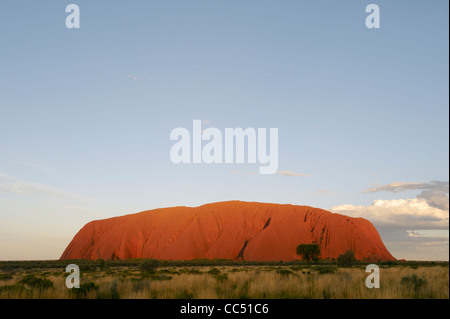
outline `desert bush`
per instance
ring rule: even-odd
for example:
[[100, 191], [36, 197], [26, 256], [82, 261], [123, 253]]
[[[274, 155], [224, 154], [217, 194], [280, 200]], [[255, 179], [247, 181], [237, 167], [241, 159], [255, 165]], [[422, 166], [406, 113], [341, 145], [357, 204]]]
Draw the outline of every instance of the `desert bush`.
[[37, 289], [41, 291], [46, 289], [53, 288], [54, 286], [52, 281], [48, 279], [40, 278], [36, 277], [33, 275], [27, 275], [18, 282], [33, 289]]
[[190, 292], [186, 289], [182, 291], [177, 294], [176, 297], [178, 299], [194, 299], [194, 294]]
[[218, 280], [217, 281], [221, 282], [229, 280], [228, 279], [228, 275], [226, 274], [219, 274], [214, 277]]
[[141, 271], [145, 273], [154, 273], [158, 267], [159, 265], [159, 264], [158, 260], [154, 259], [147, 259], [143, 261], [140, 266]]
[[117, 283], [116, 281], [112, 281], [111, 283], [108, 283], [108, 285], [102, 289], [99, 289], [98, 293], [97, 294], [97, 299], [120, 299], [120, 294]]
[[176, 270], [170, 269], [160, 269], [159, 271], [158, 269], [158, 274], [178, 274], [180, 273]]
[[400, 283], [408, 288], [414, 292], [414, 297], [417, 298], [423, 286], [424, 286], [428, 283], [427, 282], [426, 278], [422, 277], [419, 277], [415, 274], [413, 274], [409, 276], [402, 277]]
[[70, 290], [70, 294], [76, 299], [86, 299], [88, 295], [89, 292], [98, 290], [98, 286], [93, 282], [87, 282], [79, 285], [81, 286], [78, 288], [71, 288]]
[[218, 275], [222, 272], [220, 270], [216, 268], [211, 268], [213, 269], [210, 269], [207, 273], [214, 275]]
[[299, 271], [304, 269], [304, 267], [302, 266], [291, 266], [290, 269], [294, 271]]
[[295, 274], [290, 270], [286, 269], [281, 269], [276, 271], [277, 273], [277, 274], [284, 276], [287, 276]]
[[334, 267], [329, 267], [323, 266], [321, 267], [317, 267], [316, 270], [317, 270], [319, 274], [323, 274], [334, 273], [336, 272], [336, 268]]
[[105, 269], [106, 265], [106, 263], [104, 259], [99, 259], [98, 261], [98, 265], [101, 271], [103, 271]]
[[197, 274], [199, 275], [204, 273], [198, 269], [194, 268], [191, 269], [183, 269], [184, 274], [185, 273], [192, 274]]
[[347, 250], [345, 253], [340, 255], [337, 259], [337, 264], [342, 267], [349, 267], [353, 266], [356, 262], [358, 260], [356, 260], [354, 252], [351, 250]]
[[171, 280], [172, 278], [172, 276], [167, 275], [163, 274], [161, 275], [151, 275], [149, 278], [154, 281], [162, 281]]
[[31, 291], [29, 290], [21, 284], [17, 284], [11, 285], [0, 286], [0, 298], [16, 298], [19, 296], [28, 296]]
[[9, 273], [3, 273], [5, 274], [0, 274], [0, 280], [4, 280], [5, 281], [9, 280], [13, 278], [13, 274]]
[[130, 280], [132, 287], [132, 291], [135, 292], [136, 292], [149, 289], [149, 282], [140, 278], [131, 278]]

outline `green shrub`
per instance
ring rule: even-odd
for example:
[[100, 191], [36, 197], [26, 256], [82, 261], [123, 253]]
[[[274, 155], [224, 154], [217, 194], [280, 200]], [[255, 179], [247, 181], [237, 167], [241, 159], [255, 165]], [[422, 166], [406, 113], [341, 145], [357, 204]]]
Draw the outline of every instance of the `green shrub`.
[[158, 273], [161, 274], [178, 274], [180, 273], [176, 270], [166, 269], [165, 269], [158, 270]]
[[46, 289], [52, 288], [54, 287], [53, 282], [48, 279], [40, 278], [36, 277], [33, 275], [28, 275], [21, 279], [19, 283], [20, 283], [33, 289], [45, 290]]
[[203, 274], [203, 272], [195, 268], [191, 269], [186, 269], [183, 271], [189, 274]]
[[159, 261], [155, 259], [147, 259], [143, 261], [140, 266], [141, 271], [145, 273], [154, 273], [158, 267], [159, 265]]
[[188, 290], [184, 290], [180, 292], [179, 292], [176, 297], [176, 299], [194, 299], [194, 297], [195, 297], [193, 293], [186, 291]]
[[291, 266], [290, 269], [294, 271], [299, 271], [304, 269], [304, 267], [302, 266]]
[[106, 265], [106, 263], [104, 259], [99, 259], [98, 261], [98, 265], [101, 271], [103, 271], [105, 269]]
[[406, 276], [401, 278], [401, 284], [407, 287], [407, 289], [412, 290], [414, 293], [414, 297], [417, 298], [419, 293], [423, 286], [427, 285], [427, 279], [423, 277], [419, 277], [415, 274], [412, 275], [408, 276]]
[[172, 276], [167, 275], [163, 274], [161, 275], [152, 275], [149, 277], [151, 280], [158, 281], [162, 281], [171, 280], [172, 278]]
[[293, 272], [291, 270], [285, 269], [281, 269], [276, 271], [279, 275], [286, 276], [293, 275]]
[[13, 285], [10, 285], [0, 286], [0, 297], [5, 298], [17, 298], [18, 295], [22, 296], [25, 294], [31, 293], [32, 292], [22, 285], [17, 283]]
[[337, 260], [337, 264], [342, 267], [349, 267], [353, 266], [356, 262], [358, 260], [356, 260], [354, 252], [351, 250], [347, 250], [345, 253], [340, 255]]
[[113, 281], [106, 286], [106, 289], [99, 289], [99, 290], [97, 294], [97, 299], [120, 299], [120, 295], [117, 286], [117, 282], [115, 281]]
[[215, 276], [217, 280], [217, 281], [221, 282], [223, 281], [227, 281], [228, 279], [228, 275], [226, 274], [220, 274]]
[[336, 268], [334, 267], [317, 267], [316, 270], [317, 270], [319, 274], [323, 274], [334, 273], [336, 272]]
[[10, 273], [3, 273], [5, 274], [0, 274], [0, 280], [9, 280], [13, 278], [13, 275]]
[[116, 282], [113, 282], [110, 287], [110, 291], [109, 289], [110, 295], [110, 299], [119, 299], [120, 297], [120, 295], [118, 291]]
[[222, 272], [220, 270], [216, 268], [211, 268], [213, 269], [210, 269], [207, 273], [214, 275], [218, 275]]
[[70, 293], [72, 294], [75, 299], [85, 299], [87, 298], [87, 294], [92, 291], [98, 291], [98, 286], [94, 284], [96, 283], [91, 282], [87, 282], [79, 285], [81, 286], [78, 288], [72, 288], [70, 289]]

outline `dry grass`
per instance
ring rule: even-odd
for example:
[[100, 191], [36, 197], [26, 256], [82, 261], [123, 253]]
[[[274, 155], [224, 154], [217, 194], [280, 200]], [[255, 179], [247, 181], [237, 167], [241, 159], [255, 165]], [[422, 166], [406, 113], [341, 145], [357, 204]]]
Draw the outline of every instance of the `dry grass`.
[[[83, 298], [129, 298], [133, 299], [150, 298], [165, 299], [188, 298], [215, 299], [219, 298], [242, 299], [266, 298], [275, 299], [345, 299], [349, 298], [362, 299], [391, 299], [406, 298], [449, 299], [449, 268], [440, 266], [412, 268], [408, 267], [389, 267], [380, 269], [380, 289], [368, 289], [365, 285], [367, 274], [364, 268], [338, 268], [335, 273], [320, 273], [313, 267], [294, 269], [290, 267], [239, 267], [225, 266], [219, 267], [220, 273], [208, 273], [209, 267], [193, 267], [189, 268], [171, 267], [160, 269], [155, 276], [143, 276], [140, 271], [135, 269], [94, 272], [87, 272], [82, 275], [81, 283], [93, 282], [97, 287], [77, 296]], [[17, 299], [28, 298], [51, 298], [61, 299], [78, 297], [65, 286], [65, 274], [54, 270], [43, 273], [35, 273], [35, 276], [50, 279], [53, 283], [53, 288], [41, 289], [28, 287], [19, 282], [28, 272], [15, 273], [10, 279], [0, 279], [0, 298], [4, 299], [13, 298]], [[426, 283], [416, 291], [400, 283], [402, 277], [414, 275], [426, 279]], [[192, 273], [193, 268], [201, 273]], [[285, 274], [280, 270], [286, 270]]]

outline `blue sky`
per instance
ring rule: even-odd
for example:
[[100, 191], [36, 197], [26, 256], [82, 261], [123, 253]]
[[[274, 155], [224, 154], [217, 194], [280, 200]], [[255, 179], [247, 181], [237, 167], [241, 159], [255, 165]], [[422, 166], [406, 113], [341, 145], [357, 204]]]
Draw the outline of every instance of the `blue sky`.
[[[372, 220], [389, 250], [398, 258], [448, 260], [449, 101], [448, 96], [448, 1], [442, 1], [198, 1], [74, 1], [81, 10], [81, 29], [67, 29], [65, 6], [72, 2], [50, 1], [9, 1], [1, 4], [0, 16], [0, 259], [57, 259], [77, 231], [88, 221], [161, 207], [181, 205], [194, 206], [217, 201], [240, 200], [309, 205]], [[258, 164], [174, 165], [169, 158], [171, 130], [179, 126], [191, 130], [194, 118], [210, 122], [205, 127], [279, 128], [279, 170], [311, 176], [256, 175]], [[381, 14], [381, 29], [367, 29], [365, 6], [371, 3], [379, 4]]]

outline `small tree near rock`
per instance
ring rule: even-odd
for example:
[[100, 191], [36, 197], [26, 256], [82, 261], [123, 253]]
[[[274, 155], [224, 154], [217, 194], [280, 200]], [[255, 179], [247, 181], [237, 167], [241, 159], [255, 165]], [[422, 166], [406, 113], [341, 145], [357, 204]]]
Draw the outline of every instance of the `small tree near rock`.
[[301, 244], [297, 246], [296, 251], [297, 255], [298, 255], [303, 258], [302, 259], [306, 260], [309, 265], [312, 260], [316, 261], [320, 255], [320, 249], [319, 245], [315, 244]]
[[338, 265], [342, 267], [349, 267], [353, 266], [356, 262], [355, 254], [354, 254], [353, 250], [347, 250], [345, 253], [340, 255], [337, 260]]

